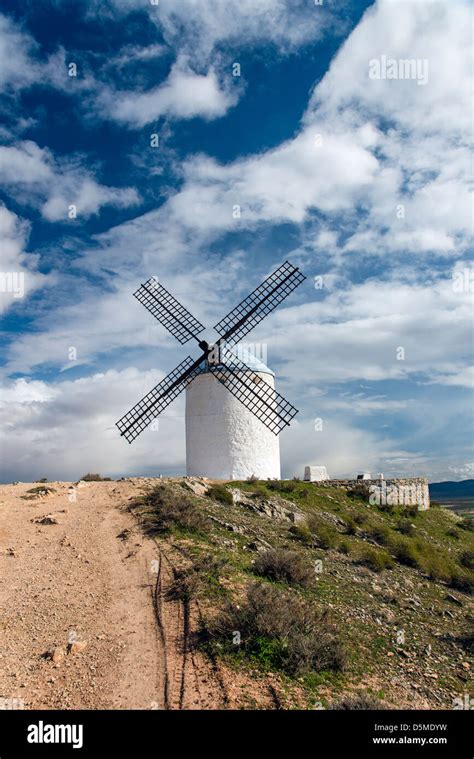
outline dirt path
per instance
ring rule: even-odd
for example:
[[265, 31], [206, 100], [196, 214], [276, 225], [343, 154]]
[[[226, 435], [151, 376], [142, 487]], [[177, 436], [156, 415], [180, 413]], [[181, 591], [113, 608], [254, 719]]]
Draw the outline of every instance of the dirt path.
[[[182, 708], [207, 709], [225, 707], [225, 696], [218, 675], [209, 663], [199, 655], [187, 650], [186, 641], [189, 625], [189, 609], [179, 603], [166, 600], [166, 590], [173, 577], [174, 566], [168, 550], [151, 539], [143, 536], [132, 515], [122, 506], [140, 491], [140, 481], [128, 480], [116, 482], [85, 483], [72, 490], [70, 483], [48, 483], [56, 492], [41, 499], [24, 500], [32, 484], [0, 486], [0, 698], [22, 700], [25, 708], [150, 709]], [[58, 524], [41, 524], [30, 521], [50, 514]], [[54, 660], [44, 657], [45, 652], [56, 650]]]

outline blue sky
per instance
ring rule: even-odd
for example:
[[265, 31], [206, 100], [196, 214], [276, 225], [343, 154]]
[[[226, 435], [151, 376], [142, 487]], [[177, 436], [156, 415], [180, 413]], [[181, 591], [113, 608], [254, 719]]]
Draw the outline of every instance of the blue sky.
[[[156, 430], [148, 430], [130, 447], [119, 437], [113, 423], [188, 354], [131, 296], [138, 284], [154, 274], [205, 324], [213, 324], [286, 258], [303, 268], [307, 282], [248, 338], [265, 345], [281, 391], [301, 412], [281, 437], [283, 476], [301, 475], [304, 464], [325, 464], [331, 476], [351, 476], [362, 469], [393, 475], [425, 474], [432, 480], [472, 477], [472, 244], [469, 93], [471, 65], [470, 4], [408, 0], [315, 2], [304, 0], [161, 0], [157, 5], [144, 0], [5, 2], [0, 17], [0, 229], [2, 256], [2, 392], [2, 479], [76, 478], [89, 469], [111, 475], [184, 472], [184, 399], [172, 404]], [[415, 62], [410, 76], [372, 77], [368, 72], [384, 59]], [[12, 276], [21, 277], [22, 292], [12, 291]]]

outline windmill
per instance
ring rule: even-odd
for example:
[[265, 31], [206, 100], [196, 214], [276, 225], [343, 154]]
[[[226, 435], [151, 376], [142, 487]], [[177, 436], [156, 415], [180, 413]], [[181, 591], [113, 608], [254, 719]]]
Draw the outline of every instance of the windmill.
[[203, 354], [195, 360], [188, 356], [116, 423], [121, 436], [131, 443], [182, 391], [186, 389], [186, 442], [187, 474], [221, 479], [244, 478], [254, 474], [260, 478], [280, 478], [280, 465], [278, 435], [296, 414], [298, 410], [275, 390], [273, 372], [261, 362], [248, 356], [240, 357], [235, 350], [236, 344], [281, 303], [306, 277], [296, 267], [286, 261], [213, 327], [220, 336], [213, 345], [197, 337], [205, 328], [189, 311], [176, 300], [156, 278], [151, 276], [133, 295], [182, 345], [192, 339], [196, 340]]

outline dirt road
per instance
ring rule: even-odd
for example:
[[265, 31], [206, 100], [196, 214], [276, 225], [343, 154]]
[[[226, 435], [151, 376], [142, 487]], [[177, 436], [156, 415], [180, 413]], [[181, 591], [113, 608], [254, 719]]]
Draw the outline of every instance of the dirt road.
[[179, 603], [166, 600], [166, 589], [172, 579], [173, 561], [160, 545], [142, 534], [134, 518], [126, 509], [127, 502], [139, 493], [143, 482], [136, 480], [86, 483], [73, 487], [71, 483], [47, 483], [54, 493], [28, 500], [33, 484], [0, 485], [0, 698], [18, 700], [25, 708], [148, 709], [184, 708], [207, 709], [225, 707], [226, 697], [218, 673], [201, 655], [185, 650], [189, 621], [187, 611]]

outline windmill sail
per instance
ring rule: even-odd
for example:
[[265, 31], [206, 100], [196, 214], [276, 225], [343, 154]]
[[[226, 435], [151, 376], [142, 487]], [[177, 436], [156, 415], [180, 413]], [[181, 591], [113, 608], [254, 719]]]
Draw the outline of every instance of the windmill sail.
[[208, 367], [213, 376], [223, 385], [248, 409], [277, 436], [284, 427], [289, 425], [291, 419], [298, 413], [297, 409], [272, 387], [265, 382], [258, 374], [243, 362], [231, 351], [221, 346], [219, 363], [210, 363]]
[[230, 341], [234, 343], [238, 342], [266, 316], [274, 310], [306, 277], [294, 266], [286, 261], [258, 287], [220, 321], [213, 327], [221, 336], [220, 341]]
[[[246, 298], [215, 326], [216, 331], [222, 333], [214, 347], [196, 337], [205, 327], [162, 286], [156, 278], [152, 277], [139, 287], [134, 295], [150, 312], [161, 323], [183, 344], [193, 337], [205, 352], [195, 361], [189, 356], [116, 423], [120, 433], [131, 443], [153, 419], [157, 417], [198, 374], [202, 363], [206, 362], [208, 371], [277, 436], [298, 412], [293, 406], [226, 347], [226, 342], [233, 346], [287, 297], [306, 277], [291, 263], [285, 262]], [[217, 350], [217, 362], [213, 357]]]
[[161, 324], [182, 344], [195, 337], [206, 328], [183, 306], [177, 301], [155, 277], [152, 277], [138, 288], [134, 295]]
[[201, 360], [194, 361], [189, 355], [169, 374], [116, 423], [120, 433], [130, 443], [168, 406], [195, 377], [199, 370], [199, 364]]

